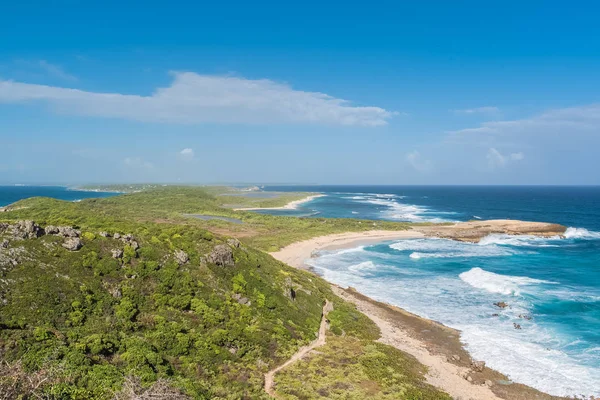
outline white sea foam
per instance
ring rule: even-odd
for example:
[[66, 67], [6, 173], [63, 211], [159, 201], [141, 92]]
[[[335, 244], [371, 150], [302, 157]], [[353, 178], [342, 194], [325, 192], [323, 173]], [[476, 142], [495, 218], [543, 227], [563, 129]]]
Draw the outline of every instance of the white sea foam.
[[462, 273], [458, 276], [462, 281], [476, 288], [485, 290], [491, 293], [495, 293], [507, 295], [513, 295], [518, 296], [528, 286], [543, 284], [557, 284], [557, 282], [548, 281], [531, 278], [523, 276], [516, 276], [502, 275], [491, 272], [475, 267], [468, 271]]
[[522, 247], [558, 247], [558, 244], [552, 244], [548, 242], [562, 239], [558, 236], [546, 238], [530, 235], [518, 235], [496, 234], [491, 234], [479, 240], [478, 245], [482, 246], [495, 245], [506, 245]]
[[518, 250], [496, 245], [480, 246], [476, 244], [460, 242], [446, 239], [427, 238], [425, 239], [409, 239], [403, 240], [390, 244], [389, 247], [395, 250], [402, 251], [414, 251], [410, 254], [410, 258], [416, 259], [425, 258], [445, 258], [468, 257], [490, 257], [505, 256], [524, 252]]
[[358, 264], [349, 266], [347, 270], [354, 272], [361, 273], [365, 271], [371, 271], [376, 269], [378, 267], [371, 261], [365, 261], [367, 262], [362, 262]]
[[568, 227], [563, 236], [568, 239], [600, 239], [600, 232], [590, 231], [584, 228], [580, 228]]

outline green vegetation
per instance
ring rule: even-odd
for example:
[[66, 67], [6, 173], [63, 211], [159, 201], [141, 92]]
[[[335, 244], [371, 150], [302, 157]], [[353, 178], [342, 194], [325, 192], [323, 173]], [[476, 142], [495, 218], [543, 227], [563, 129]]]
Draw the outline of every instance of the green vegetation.
[[365, 399], [384, 400], [406, 399], [415, 400], [451, 400], [450, 396], [440, 392], [423, 381], [424, 368], [415, 359], [392, 347], [378, 342], [367, 341], [351, 336], [341, 336], [329, 335], [325, 346], [276, 375], [275, 386], [278, 396], [283, 399], [330, 399], [361, 400]]
[[[0, 228], [0, 259], [0, 396], [11, 398], [81, 399], [132, 398], [132, 393], [148, 391], [164, 393], [162, 399], [183, 396], [199, 399], [252, 399], [269, 398], [262, 390], [264, 373], [315, 338], [325, 298], [334, 302], [336, 308], [330, 313], [332, 340], [328, 346], [327, 382], [341, 374], [349, 385], [358, 385], [367, 378], [379, 385], [382, 397], [398, 389], [414, 398], [425, 398], [436, 391], [422, 383], [422, 369], [412, 360], [372, 342], [380, 336], [376, 326], [352, 306], [334, 295], [325, 281], [307, 272], [287, 267], [259, 249], [274, 249], [299, 239], [341, 231], [373, 229], [372, 222], [353, 220], [302, 219], [267, 216], [248, 212], [236, 212], [222, 207], [224, 196], [194, 187], [163, 187], [102, 199], [91, 199], [76, 203], [39, 198], [20, 201], [0, 216], [6, 223], [30, 219], [43, 226], [76, 226], [83, 246], [79, 251], [69, 251], [62, 246], [66, 239], [53, 233], [30, 239], [17, 239], [6, 224]], [[293, 396], [285, 387], [296, 388], [306, 381], [321, 389], [319, 373], [309, 376], [283, 373], [276, 389]], [[229, 216], [243, 219], [242, 224], [184, 218], [182, 213]], [[211, 254], [217, 248], [230, 249], [233, 265], [218, 262]], [[342, 363], [334, 347], [347, 342], [352, 362]], [[406, 224], [378, 223], [380, 229], [406, 229]], [[226, 236], [239, 237], [243, 243], [228, 242]]]

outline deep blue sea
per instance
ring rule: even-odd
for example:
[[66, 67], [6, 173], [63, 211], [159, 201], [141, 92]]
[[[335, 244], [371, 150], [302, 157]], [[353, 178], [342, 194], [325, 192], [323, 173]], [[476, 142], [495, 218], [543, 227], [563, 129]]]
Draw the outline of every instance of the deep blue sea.
[[61, 186], [39, 186], [17, 185], [10, 186], [0, 186], [0, 207], [8, 205], [22, 199], [33, 197], [47, 197], [69, 201], [79, 201], [88, 198], [92, 198], [107, 197], [116, 195], [119, 193], [111, 192], [103, 192], [89, 191], [73, 190], [67, 187]]
[[[419, 315], [436, 320], [461, 331], [461, 339], [474, 358], [486, 361], [487, 365], [508, 375], [511, 380], [529, 385], [553, 395], [572, 396], [579, 395], [600, 396], [600, 187], [454, 187], [324, 186], [267, 187], [266, 190], [289, 191], [313, 191], [327, 194], [290, 211], [262, 211], [277, 214], [404, 221], [457, 221], [506, 218], [559, 223], [569, 227], [565, 236], [547, 239], [523, 236], [491, 235], [475, 245], [442, 239], [410, 239], [348, 249], [322, 252], [320, 257], [307, 261], [327, 280], [345, 286], [352, 286], [370, 297], [399, 306]], [[510, 306], [502, 310], [493, 304], [502, 300]]]

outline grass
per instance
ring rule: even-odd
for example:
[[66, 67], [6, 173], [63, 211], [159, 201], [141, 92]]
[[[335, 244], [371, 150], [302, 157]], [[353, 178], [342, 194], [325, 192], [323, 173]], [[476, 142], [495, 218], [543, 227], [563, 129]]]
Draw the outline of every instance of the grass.
[[[159, 187], [128, 194], [73, 203], [43, 198], [23, 199], [0, 216], [6, 222], [31, 219], [42, 225], [73, 225], [82, 231], [83, 249], [73, 253], [63, 248], [61, 237], [48, 235], [34, 239], [16, 240], [0, 229], [0, 240], [9, 239], [9, 249], [0, 249], [0, 357], [3, 363], [0, 391], [16, 398], [81, 399], [107, 399], [129, 382], [138, 382], [144, 388], [167, 385], [193, 399], [266, 399], [262, 389], [264, 373], [315, 338], [325, 298], [334, 302], [335, 310], [330, 313], [332, 339], [324, 351], [327, 357], [303, 371], [281, 375], [281, 393], [293, 399], [293, 391], [310, 381], [310, 396], [323, 390], [336, 396], [344, 390], [330, 386], [330, 380], [340, 378], [349, 396], [370, 395], [391, 396], [390, 391], [426, 396], [434, 390], [422, 383], [422, 368], [404, 356], [402, 364], [393, 360], [403, 354], [374, 342], [380, 335], [376, 326], [353, 306], [334, 295], [325, 281], [307, 272], [293, 269], [261, 251], [276, 249], [297, 240], [330, 233], [374, 229], [407, 229], [407, 224], [377, 223], [356, 220], [302, 219], [233, 211], [222, 206], [229, 199], [216, 189], [185, 187]], [[235, 265], [223, 267], [206, 262], [206, 256], [215, 246], [226, 244], [227, 236], [239, 236], [243, 247], [233, 249]], [[181, 216], [187, 212], [242, 218], [240, 226], [221, 221], [202, 221]], [[141, 247], [137, 250], [119, 240], [98, 235], [102, 232], [132, 234]], [[180, 266], [173, 255], [180, 250], [188, 254], [190, 262]], [[125, 251], [121, 260], [111, 256], [114, 249]], [[18, 253], [16, 266], [3, 256]], [[35, 378], [43, 382], [36, 389], [27, 384]], [[317, 368], [323, 361], [326, 375]], [[404, 397], [429, 399], [437, 397]]]

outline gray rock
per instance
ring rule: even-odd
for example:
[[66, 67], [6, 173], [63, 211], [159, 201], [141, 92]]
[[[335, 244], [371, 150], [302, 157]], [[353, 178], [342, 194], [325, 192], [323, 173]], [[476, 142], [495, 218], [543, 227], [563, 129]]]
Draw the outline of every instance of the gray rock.
[[189, 257], [187, 253], [181, 250], [176, 250], [174, 254], [176, 260], [179, 265], [181, 265], [185, 264], [189, 262]]
[[467, 376], [466, 380], [469, 382], [473, 382], [473, 378], [471, 376]]
[[41, 236], [44, 234], [44, 230], [38, 225], [34, 221], [28, 220], [19, 221], [12, 226], [12, 233], [15, 238], [26, 239], [36, 238]]
[[503, 302], [497, 302], [493, 304], [496, 305], [498, 307], [503, 309], [507, 307], [508, 305], [507, 303], [502, 301]]
[[121, 234], [120, 233], [116, 233], [112, 236], [116, 239], [120, 239], [121, 238]]
[[521, 330], [522, 328], [520, 324], [514, 323], [513, 324], [514, 328], [518, 330]]
[[0, 223], [0, 233], [3, 233], [8, 229], [10, 225], [7, 223]]
[[80, 249], [83, 245], [83, 243], [79, 238], [75, 238], [71, 237], [66, 239], [64, 243], [62, 245], [63, 247], [70, 251], [76, 251]]
[[234, 261], [233, 252], [230, 246], [221, 244], [214, 247], [212, 251], [206, 256], [207, 262], [220, 266], [234, 266]]
[[44, 228], [45, 229], [45, 233], [49, 235], [55, 235], [59, 233], [59, 231], [58, 227], [50, 225], [49, 225]]
[[227, 244], [235, 248], [240, 248], [241, 244], [241, 243], [238, 239], [232, 238], [231, 238], [227, 240]]
[[493, 386], [493, 382], [490, 380], [485, 380], [485, 385], [489, 387], [492, 387]]
[[129, 242], [129, 245], [134, 249], [132, 250], [137, 251], [140, 247], [137, 241], [133, 240]]
[[9, 244], [9, 241], [5, 239], [0, 242], [0, 249], [4, 249], [8, 248]]
[[456, 361], [460, 361], [460, 359], [461, 359], [459, 355], [453, 355], [452, 358], [452, 360]]
[[471, 369], [476, 372], [483, 372], [483, 371], [485, 367], [485, 362], [483, 361], [473, 361], [471, 364]]
[[103, 231], [98, 233], [100, 234], [99, 235], [102, 237], [108, 238], [106, 237], [111, 237], [110, 233]]
[[123, 254], [124, 253], [122, 249], [114, 249], [111, 251], [112, 257], [113, 258], [118, 259], [122, 258]]
[[82, 232], [71, 227], [65, 226], [60, 226], [59, 228], [58, 226], [59, 234], [61, 235], [68, 238], [79, 238]]
[[246, 305], [250, 305], [249, 299], [245, 297], [241, 297], [238, 301], [239, 304]]

